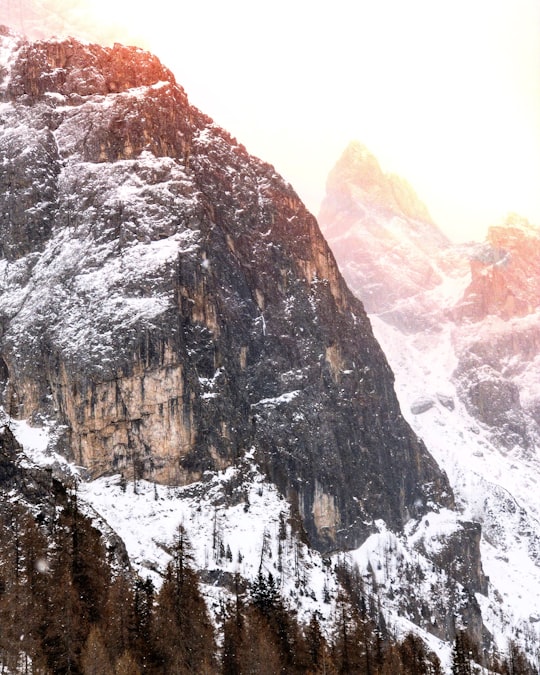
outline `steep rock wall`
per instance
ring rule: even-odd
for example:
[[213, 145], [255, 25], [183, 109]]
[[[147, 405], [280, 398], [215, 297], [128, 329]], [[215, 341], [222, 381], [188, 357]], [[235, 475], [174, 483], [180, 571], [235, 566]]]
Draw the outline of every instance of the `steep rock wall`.
[[[348, 290], [315, 221], [289, 185], [192, 106], [169, 72], [153, 57], [136, 49], [85, 47], [73, 41], [26, 44], [4, 35], [4, 52], [9, 51], [2, 84], [0, 154], [8, 157], [14, 127], [21, 146], [30, 137], [37, 157], [48, 157], [34, 176], [34, 157], [21, 154], [6, 187], [12, 201], [25, 192], [24, 208], [1, 210], [0, 317], [4, 404], [11, 415], [37, 419], [48, 414], [67, 426], [65, 450], [94, 475], [118, 471], [181, 485], [201, 477], [205, 471], [228, 466], [249, 449], [298, 511], [313, 544], [323, 550], [359, 545], [378, 517], [398, 531], [409, 518], [453, 501], [448, 482], [401, 416], [391, 373], [360, 302]], [[33, 176], [28, 188], [16, 189], [23, 176]]]

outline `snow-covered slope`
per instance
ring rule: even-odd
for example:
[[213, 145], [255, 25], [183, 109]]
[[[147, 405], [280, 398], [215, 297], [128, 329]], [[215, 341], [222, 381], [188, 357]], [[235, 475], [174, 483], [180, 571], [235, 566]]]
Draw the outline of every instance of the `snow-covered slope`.
[[[540, 312], [538, 291], [540, 263], [540, 230], [515, 214], [489, 232], [485, 244], [450, 245], [435, 236], [417, 239], [418, 222], [406, 214], [377, 210], [361, 190], [366, 172], [357, 170], [358, 156], [352, 163], [345, 157], [338, 162], [322, 212], [323, 225], [344, 274], [357, 296], [370, 302], [370, 317], [375, 333], [393, 369], [402, 412], [450, 478], [462, 518], [482, 524], [482, 564], [489, 581], [488, 595], [477, 594], [485, 625], [501, 648], [509, 638], [520, 640], [532, 655], [538, 648], [540, 593], [540, 406]], [[388, 228], [399, 219], [401, 244], [388, 236]], [[383, 290], [384, 303], [373, 302], [373, 285]], [[348, 229], [337, 242], [332, 239], [345, 221]], [[352, 202], [343, 210], [339, 201], [346, 192]], [[406, 246], [412, 255], [395, 257], [394, 252]], [[432, 274], [419, 274], [427, 265]], [[341, 177], [340, 188], [335, 184], [336, 176]]]
[[396, 375], [396, 387], [404, 415], [448, 474], [463, 517], [482, 524], [482, 561], [485, 573], [490, 578], [490, 598], [501, 600], [501, 612], [506, 615], [503, 621], [494, 609], [483, 615], [487, 627], [496, 635], [507, 635], [511, 624], [537, 633], [538, 610], [540, 603], [540, 462], [536, 453], [525, 453], [519, 446], [509, 451], [493, 443], [491, 429], [471, 416], [458, 396], [452, 374], [456, 359], [452, 339], [453, 325], [446, 325], [436, 334], [407, 336], [376, 317], [372, 317], [375, 332], [389, 357]]
[[214, 616], [219, 617], [224, 601], [231, 593], [233, 576], [238, 573], [247, 582], [254, 581], [260, 570], [273, 575], [287, 606], [296, 611], [301, 621], [307, 623], [314, 613], [318, 616], [324, 631], [330, 636], [339, 618], [338, 601], [340, 590], [339, 567], [355, 571], [359, 574], [366, 603], [374, 617], [382, 617], [389, 634], [400, 640], [411, 631], [418, 633], [449, 669], [452, 644], [447, 638], [449, 627], [481, 630], [480, 616], [471, 607], [470, 592], [454, 580], [446, 559], [453, 556], [452, 539], [456, 535], [459, 549], [463, 529], [472, 525], [461, 520], [456, 512], [445, 509], [432, 513], [420, 520], [411, 520], [402, 534], [391, 532], [382, 520], [376, 523], [376, 530], [359, 548], [323, 556], [304, 543], [297, 515], [272, 483], [262, 475], [251, 454], [247, 453], [238, 465], [219, 472], [208, 472], [201, 481], [185, 487], [161, 485], [143, 480], [127, 482], [118, 474], [89, 481], [81, 480], [80, 470], [47, 448], [50, 429], [33, 427], [23, 421], [11, 420], [11, 424], [29, 459], [39, 465], [55, 467], [56, 471], [76, 477], [79, 507], [102, 530], [105, 523], [123, 540], [133, 568], [143, 578], [150, 578], [158, 588], [170, 557], [171, 546], [179, 525], [183, 526], [193, 550], [193, 561], [200, 574], [204, 596]]

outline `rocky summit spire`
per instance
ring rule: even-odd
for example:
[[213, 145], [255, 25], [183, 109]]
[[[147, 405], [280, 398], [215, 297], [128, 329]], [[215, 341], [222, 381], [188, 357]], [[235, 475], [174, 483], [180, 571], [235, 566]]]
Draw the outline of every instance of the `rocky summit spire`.
[[346, 281], [355, 294], [361, 298], [368, 312], [384, 314], [386, 319], [404, 323], [416, 322], [418, 317], [404, 316], [402, 312], [396, 313], [395, 308], [400, 301], [414, 296], [421, 290], [435, 287], [441, 280], [434, 260], [449, 244], [448, 239], [432, 221], [427, 209], [407, 182], [398, 176], [384, 173], [375, 157], [359, 142], [351, 142], [330, 173], [327, 182], [326, 193], [319, 215], [319, 223], [337, 258]]
[[416, 220], [432, 224], [433, 222], [426, 207], [406, 180], [395, 174], [384, 173], [377, 159], [364, 145], [357, 141], [351, 141], [327, 178], [327, 195], [321, 209], [321, 218], [324, 222], [331, 221], [337, 210], [342, 210], [347, 201], [351, 210], [368, 207], [390, 215]]
[[0, 350], [4, 405], [11, 416], [54, 419], [64, 431], [63, 449], [94, 476], [119, 471], [179, 485], [201, 478], [205, 471], [227, 467], [249, 451], [294, 506], [312, 543], [323, 550], [359, 544], [380, 518], [399, 530], [409, 518], [437, 505], [453, 506], [453, 498], [446, 477], [402, 418], [393, 387], [393, 378], [361, 305], [346, 286], [316, 222], [289, 185], [192, 105], [169, 71], [145, 51], [117, 46], [111, 49], [69, 41], [22, 42], [4, 33], [0, 36], [1, 86], [0, 173]]

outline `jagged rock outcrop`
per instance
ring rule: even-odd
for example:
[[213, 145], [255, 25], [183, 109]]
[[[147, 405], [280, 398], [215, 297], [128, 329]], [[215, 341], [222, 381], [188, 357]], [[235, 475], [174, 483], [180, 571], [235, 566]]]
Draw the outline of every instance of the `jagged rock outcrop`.
[[[398, 531], [408, 519], [438, 505], [454, 504], [446, 478], [404, 421], [393, 389], [393, 377], [360, 303], [348, 290], [316, 223], [288, 184], [189, 104], [184, 92], [155, 58], [137, 49], [89, 47], [70, 40], [28, 44], [3, 30], [0, 93], [0, 157], [9, 170], [2, 174], [0, 290], [1, 351], [5, 406], [11, 415], [35, 419], [47, 414], [66, 426], [65, 451], [94, 475], [121, 471], [179, 485], [200, 478], [206, 470], [227, 467], [249, 449], [297, 510], [312, 543], [322, 550], [355, 546], [365, 538], [377, 517]], [[406, 201], [399, 186], [396, 203]]]
[[328, 177], [327, 184], [327, 195], [321, 207], [321, 222], [329, 221], [333, 224], [333, 215], [349, 210], [351, 214], [366, 211], [368, 207], [390, 216], [401, 216], [426, 223], [434, 224], [425, 205], [421, 202], [411, 186], [405, 179], [397, 175], [384, 173], [375, 157], [364, 145], [356, 141], [350, 143]]
[[5, 494], [10, 493], [17, 494], [18, 498], [22, 498], [26, 504], [39, 509], [37, 516], [39, 520], [51, 519], [54, 501], [66, 497], [66, 487], [55, 479], [50, 472], [33, 467], [24, 466], [25, 462], [21, 447], [8, 426], [3, 425], [0, 429], [0, 489]]
[[481, 553], [481, 527], [478, 523], [456, 520], [448, 532], [432, 531], [427, 516], [412, 535], [415, 550], [423, 556], [448, 579], [452, 580], [454, 584], [446, 584], [447, 588], [441, 589], [441, 578], [431, 584], [434, 596], [429, 603], [425, 598], [408, 600], [410, 611], [418, 613], [417, 623], [426, 627], [428, 631], [445, 640], [453, 640], [460, 620], [467, 627], [467, 631], [479, 644], [489, 639], [482, 621], [482, 613], [474, 594], [488, 595], [490, 582], [483, 571]]
[[505, 320], [530, 314], [538, 309], [540, 302], [540, 275], [534, 272], [540, 269], [540, 229], [532, 225], [525, 219], [512, 213], [503, 224], [489, 228], [486, 242], [473, 253], [471, 260], [471, 282], [465, 291], [463, 299], [456, 307], [455, 314], [457, 320], [480, 321], [489, 315], [498, 316]]

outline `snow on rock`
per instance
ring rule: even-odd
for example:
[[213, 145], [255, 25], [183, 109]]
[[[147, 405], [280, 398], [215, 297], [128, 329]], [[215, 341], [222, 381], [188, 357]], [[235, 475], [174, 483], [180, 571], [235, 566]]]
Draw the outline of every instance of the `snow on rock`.
[[36, 426], [27, 420], [19, 420], [9, 417], [1, 407], [0, 409], [0, 421], [4, 424], [9, 424], [13, 434], [22, 447], [30, 463], [43, 467], [48, 467], [63, 477], [78, 478], [80, 474], [79, 468], [69, 461], [54, 449], [60, 436], [61, 437], [63, 430], [59, 425], [45, 421], [42, 426]]
[[293, 390], [295, 391], [286, 392], [276, 397], [262, 399], [256, 403], [252, 404], [252, 407], [263, 406], [277, 406], [281, 404], [291, 403], [295, 398], [301, 394], [300, 390]]
[[415, 415], [421, 414], [427, 411], [432, 408], [435, 404], [434, 399], [427, 397], [423, 397], [414, 401], [413, 401], [410, 407], [411, 413]]
[[[142, 480], [128, 482], [120, 475], [107, 476], [88, 482], [77, 478], [79, 506], [104, 533], [113, 532], [122, 539], [133, 567], [142, 578], [150, 577], [158, 588], [170, 557], [171, 545], [179, 526], [183, 526], [192, 547], [194, 564], [202, 579], [203, 593], [211, 611], [217, 615], [234, 574], [238, 573], [249, 582], [255, 579], [260, 570], [273, 575], [287, 604], [298, 612], [300, 620], [307, 622], [316, 611], [326, 632], [330, 632], [336, 618], [340, 567], [359, 572], [362, 591], [374, 612], [381, 611], [388, 629], [399, 640], [412, 631], [420, 635], [431, 649], [438, 653], [443, 663], [449, 663], [451, 647], [444, 637], [452, 620], [465, 627], [467, 601], [460, 605], [459, 597], [468, 597], [462, 586], [456, 584], [436, 561], [448, 542], [463, 526], [457, 513], [444, 509], [427, 514], [420, 520], [410, 520], [402, 534], [391, 532], [381, 519], [375, 523], [377, 530], [358, 549], [323, 556], [302, 543], [295, 527], [290, 505], [254, 464], [252, 453], [248, 453], [240, 463], [223, 471], [206, 473], [201, 481], [184, 487], [161, 485]], [[49, 448], [55, 429], [39, 430], [25, 422], [11, 422], [31, 461], [49, 467], [53, 456]], [[492, 604], [487, 604], [492, 614], [498, 616]]]
[[215, 473], [208, 473], [201, 482], [180, 488], [141, 481], [125, 483], [120, 476], [104, 477], [88, 483], [80, 483], [79, 497], [93, 507], [124, 540], [132, 565], [142, 577], [149, 576], [158, 587], [170, 556], [170, 547], [180, 524], [184, 527], [193, 550], [194, 563], [204, 581], [204, 592], [210, 604], [217, 608], [227, 577], [238, 573], [247, 580], [254, 580], [260, 570], [273, 575], [287, 603], [299, 611], [301, 620], [307, 620], [315, 610], [328, 620], [332, 606], [324, 599], [336, 595], [337, 583], [326, 560], [302, 543], [291, 527], [291, 507], [248, 458], [243, 465]]

